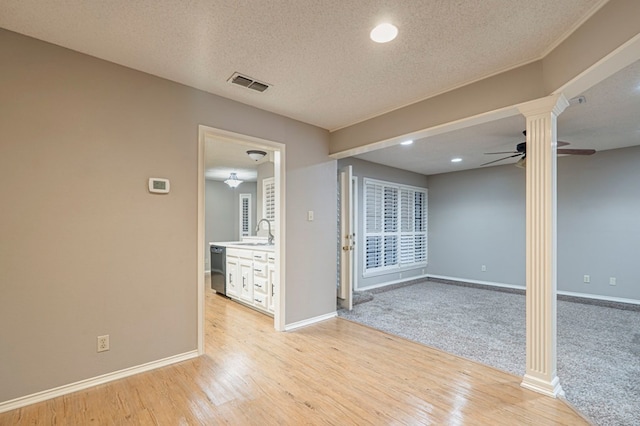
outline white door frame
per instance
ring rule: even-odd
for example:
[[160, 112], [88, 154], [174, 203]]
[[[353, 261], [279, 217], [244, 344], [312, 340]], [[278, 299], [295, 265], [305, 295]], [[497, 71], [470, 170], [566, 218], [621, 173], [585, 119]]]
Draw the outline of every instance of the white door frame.
[[354, 184], [352, 170], [352, 166], [348, 165], [339, 169], [340, 201], [340, 242], [339, 246], [340, 256], [340, 284], [338, 296], [340, 307], [351, 311], [353, 307], [354, 275], [354, 260], [356, 256], [354, 252], [355, 247], [354, 232], [354, 227], [353, 190]]
[[197, 342], [199, 355], [203, 355], [205, 351], [204, 347], [205, 287], [205, 274], [204, 267], [206, 254], [205, 249], [205, 159], [204, 150], [207, 136], [229, 139], [259, 148], [270, 150], [274, 152], [274, 167], [275, 193], [278, 204], [276, 211], [275, 242], [276, 264], [276, 274], [275, 278], [278, 285], [278, 289], [274, 312], [274, 328], [278, 331], [285, 331], [285, 296], [286, 292], [285, 277], [285, 231], [285, 144], [249, 136], [203, 125], [199, 125], [198, 134], [198, 158], [197, 245]]

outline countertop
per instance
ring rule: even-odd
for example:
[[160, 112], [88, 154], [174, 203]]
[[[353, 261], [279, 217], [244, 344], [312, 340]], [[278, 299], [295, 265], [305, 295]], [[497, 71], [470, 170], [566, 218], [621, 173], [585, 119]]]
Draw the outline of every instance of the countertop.
[[234, 242], [209, 242], [210, 246], [214, 245], [219, 246], [223, 246], [228, 248], [232, 248], [250, 250], [258, 251], [275, 252], [275, 245], [269, 245], [261, 243], [255, 244], [257, 243], [236, 241]]

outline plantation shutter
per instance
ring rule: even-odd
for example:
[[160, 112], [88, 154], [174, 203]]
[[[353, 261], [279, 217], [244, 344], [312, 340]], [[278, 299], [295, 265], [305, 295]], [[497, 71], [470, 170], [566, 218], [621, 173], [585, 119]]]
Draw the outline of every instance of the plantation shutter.
[[409, 267], [418, 264], [425, 264], [427, 259], [426, 246], [426, 190], [364, 178], [365, 218], [365, 253], [364, 272], [383, 271], [401, 267]]
[[240, 227], [240, 237], [250, 236], [251, 230], [251, 194], [240, 194], [240, 204], [239, 209], [240, 215], [239, 219]]
[[383, 266], [382, 249], [383, 249], [381, 231], [382, 233], [383, 215], [383, 186], [379, 184], [368, 181], [365, 184], [365, 230], [366, 234], [365, 241], [365, 266], [366, 270], [378, 268]]
[[272, 229], [274, 228], [275, 224], [275, 206], [276, 202], [275, 197], [275, 183], [274, 178], [267, 178], [263, 180], [263, 217], [270, 221]]

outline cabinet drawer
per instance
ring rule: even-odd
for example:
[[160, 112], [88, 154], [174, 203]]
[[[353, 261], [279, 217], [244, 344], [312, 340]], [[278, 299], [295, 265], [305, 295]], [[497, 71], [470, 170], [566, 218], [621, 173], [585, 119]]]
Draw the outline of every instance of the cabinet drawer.
[[242, 249], [238, 248], [227, 248], [226, 251], [226, 255], [228, 256], [232, 256], [247, 259], [252, 259], [253, 257], [253, 251], [251, 250]]
[[264, 294], [267, 294], [268, 288], [268, 286], [266, 278], [254, 278], [254, 292], [260, 292]]
[[255, 306], [266, 310], [267, 308], [267, 295], [265, 294], [258, 293], [254, 293], [253, 297], [254, 305]]
[[253, 260], [256, 261], [262, 261], [266, 262], [267, 260], [267, 252], [261, 251], [253, 251]]
[[240, 249], [231, 248], [227, 248], [226, 251], [226, 255], [227, 257], [231, 256], [235, 257], [239, 257], [240, 252], [244, 251]]
[[254, 262], [253, 264], [253, 268], [254, 276], [259, 277], [267, 277], [267, 264], [263, 262]]

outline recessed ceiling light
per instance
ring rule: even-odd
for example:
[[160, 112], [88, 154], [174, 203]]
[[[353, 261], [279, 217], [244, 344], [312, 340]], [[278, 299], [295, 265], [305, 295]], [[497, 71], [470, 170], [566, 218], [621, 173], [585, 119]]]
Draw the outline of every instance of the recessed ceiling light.
[[452, 157], [451, 162], [455, 163], [462, 162], [462, 158], [456, 157], [457, 158], [453, 158]]
[[398, 31], [397, 27], [389, 23], [382, 23], [375, 27], [370, 33], [370, 37], [374, 42], [381, 43], [385, 43], [391, 41], [397, 37]]
[[400, 143], [402, 144], [400, 145], [409, 145], [413, 144], [413, 140], [408, 140]]

